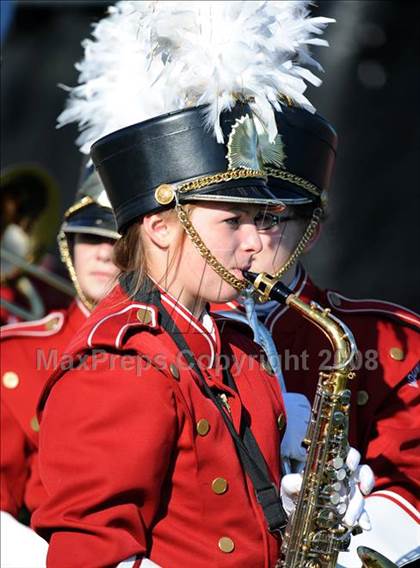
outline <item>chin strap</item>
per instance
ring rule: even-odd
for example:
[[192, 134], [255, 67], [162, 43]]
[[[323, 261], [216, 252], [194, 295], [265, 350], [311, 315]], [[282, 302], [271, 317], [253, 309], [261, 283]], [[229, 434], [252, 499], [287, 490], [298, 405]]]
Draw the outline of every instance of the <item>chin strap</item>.
[[281, 279], [286, 272], [293, 266], [302, 254], [315, 233], [316, 230], [320, 222], [321, 216], [323, 211], [322, 208], [316, 208], [313, 212], [312, 217], [303, 235], [297, 245], [294, 251], [289, 258], [285, 263], [279, 270], [275, 272], [273, 276], [277, 279]]
[[57, 241], [59, 249], [62, 262], [64, 263], [67, 269], [76, 291], [77, 295], [85, 307], [91, 312], [95, 306], [95, 302], [87, 297], [84, 293], [78, 281], [72, 258], [70, 252], [69, 246], [66, 234], [61, 230], [58, 236]]
[[198, 233], [192, 224], [186, 211], [181, 204], [177, 203], [175, 209], [179, 221], [195, 247], [206, 262], [221, 278], [239, 292], [241, 292], [250, 284], [245, 280], [239, 280], [220, 263], [206, 246]]

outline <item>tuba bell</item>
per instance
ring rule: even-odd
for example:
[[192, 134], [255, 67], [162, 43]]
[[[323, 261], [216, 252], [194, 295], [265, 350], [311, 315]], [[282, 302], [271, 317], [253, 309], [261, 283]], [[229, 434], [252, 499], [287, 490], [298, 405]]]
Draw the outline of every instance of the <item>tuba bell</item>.
[[24, 320], [38, 319], [45, 314], [44, 300], [28, 276], [31, 276], [64, 294], [74, 296], [73, 287], [64, 279], [37, 264], [53, 242], [58, 229], [59, 213], [59, 189], [53, 178], [42, 167], [32, 164], [22, 164], [9, 167], [1, 172], [0, 189], [1, 210], [0, 227], [1, 251], [1, 302], [2, 320], [6, 319], [7, 313]]

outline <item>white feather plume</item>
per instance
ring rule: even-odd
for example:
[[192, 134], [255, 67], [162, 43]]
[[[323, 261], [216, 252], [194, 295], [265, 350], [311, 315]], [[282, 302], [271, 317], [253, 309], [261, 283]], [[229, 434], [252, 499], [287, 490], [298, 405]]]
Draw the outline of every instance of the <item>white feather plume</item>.
[[273, 108], [280, 109], [279, 96], [284, 95], [291, 98], [296, 105], [315, 111], [304, 94], [308, 82], [318, 86], [321, 82], [308, 68], [322, 69], [309, 53], [309, 45], [327, 45], [326, 41], [318, 37], [332, 18], [310, 18], [307, 0], [254, 1], [248, 0], [224, 1], [170, 1], [164, 0], [144, 1], [124, 0], [109, 9], [108, 16], [94, 26], [92, 38], [83, 42], [85, 57], [76, 67], [79, 72], [79, 85], [71, 89], [67, 107], [58, 118], [58, 127], [71, 122], [78, 122], [81, 133], [77, 142], [82, 152], [88, 153], [91, 145], [102, 136], [124, 127], [171, 111], [204, 104], [208, 105], [206, 119], [208, 128], [213, 129], [219, 142], [223, 141], [219, 120], [222, 111], [232, 108], [239, 97], [250, 101], [253, 110], [266, 129], [270, 140], [274, 140], [277, 132]]

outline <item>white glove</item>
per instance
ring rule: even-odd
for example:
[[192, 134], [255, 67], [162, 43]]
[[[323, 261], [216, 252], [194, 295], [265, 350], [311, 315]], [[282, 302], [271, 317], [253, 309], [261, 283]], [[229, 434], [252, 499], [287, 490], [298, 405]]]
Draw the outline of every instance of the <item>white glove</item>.
[[287, 420], [287, 427], [281, 445], [281, 456], [283, 461], [299, 461], [302, 465], [297, 469], [301, 471], [306, 460], [306, 450], [302, 446], [302, 442], [306, 435], [311, 413], [311, 406], [308, 399], [303, 394], [297, 393], [287, 392], [282, 394], [285, 405]]
[[45, 568], [48, 548], [48, 543], [28, 527], [20, 523], [11, 515], [4, 511], [0, 511], [1, 541], [1, 562], [0, 564], [2, 568]]
[[342, 522], [349, 528], [352, 528], [358, 524], [362, 530], [370, 530], [371, 526], [368, 514], [365, 509], [365, 501], [364, 496], [369, 495], [373, 488], [375, 483], [375, 479], [372, 469], [367, 465], [360, 465], [361, 454], [355, 449], [351, 447], [346, 458], [346, 464], [350, 472], [349, 484], [347, 490], [343, 485], [341, 491], [342, 501], [346, 506], [346, 512]]
[[[346, 460], [346, 464], [350, 472], [350, 476], [348, 480], [348, 488], [342, 483], [340, 493], [341, 497], [338, 507], [342, 509], [342, 514], [345, 512], [343, 523], [349, 528], [359, 525], [363, 530], [370, 530], [370, 524], [368, 515], [365, 509], [365, 502], [364, 495], [368, 495], [371, 491], [374, 485], [374, 476], [370, 467], [366, 465], [359, 466], [360, 460], [360, 453], [353, 448], [350, 448]], [[294, 511], [302, 483], [302, 474], [294, 474], [285, 475], [282, 479], [280, 492], [284, 509], [289, 516]]]
[[280, 494], [282, 501], [283, 507], [289, 517], [295, 510], [299, 494], [302, 484], [303, 476], [299, 473], [292, 473], [286, 475], [282, 477], [280, 490]]

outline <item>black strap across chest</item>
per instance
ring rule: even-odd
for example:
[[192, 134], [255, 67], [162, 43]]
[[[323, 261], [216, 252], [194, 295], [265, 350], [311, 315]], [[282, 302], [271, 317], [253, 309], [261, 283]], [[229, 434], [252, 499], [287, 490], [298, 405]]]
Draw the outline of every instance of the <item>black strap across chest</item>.
[[[203, 390], [206, 395], [214, 404], [218, 410], [231, 436], [236, 448], [239, 459], [245, 471], [249, 477], [253, 485], [257, 500], [262, 508], [270, 532], [278, 532], [285, 528], [287, 521], [287, 515], [284, 509], [276, 487], [271, 478], [263, 455], [247, 421], [243, 419], [240, 428], [240, 433], [237, 432], [232, 421], [226, 412], [224, 402], [208, 385], [198, 364], [187, 344], [181, 332], [162, 304], [159, 293], [156, 289], [151, 291], [150, 287], [147, 296], [147, 301], [158, 307], [161, 319], [162, 326], [166, 329], [171, 331], [170, 335], [174, 342], [182, 353], [191, 369], [195, 371], [200, 381]], [[225, 369], [223, 377], [228, 387], [238, 392], [234, 379], [229, 371]], [[139, 293], [135, 295], [137, 300], [145, 301], [144, 294]]]

